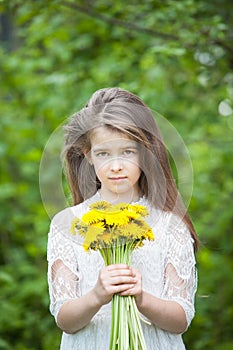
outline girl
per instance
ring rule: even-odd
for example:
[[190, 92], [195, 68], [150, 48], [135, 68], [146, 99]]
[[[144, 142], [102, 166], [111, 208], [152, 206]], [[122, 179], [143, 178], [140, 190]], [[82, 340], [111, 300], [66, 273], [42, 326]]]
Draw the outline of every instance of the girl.
[[[150, 322], [142, 322], [143, 331], [148, 350], [180, 350], [185, 349], [182, 339], [182, 333], [186, 331], [194, 315], [194, 297], [196, 289], [195, 251], [198, 245], [198, 239], [191, 221], [186, 211], [173, 179], [165, 147], [152, 114], [148, 107], [135, 95], [119, 88], [107, 88], [95, 92], [83, 109], [72, 117], [66, 128], [66, 136], [64, 150], [64, 157], [67, 177], [73, 197], [74, 206], [67, 208], [56, 215], [52, 220], [48, 243], [48, 278], [51, 303], [50, 309], [63, 333], [60, 349], [66, 350], [75, 349], [108, 350], [111, 322], [111, 298], [116, 293], [123, 296], [134, 295], [139, 312]], [[104, 199], [112, 203], [123, 202], [132, 202], [147, 206], [149, 213], [147, 221], [154, 231], [155, 241], [146, 241], [143, 247], [133, 251], [132, 267], [122, 264], [105, 266], [98, 251], [85, 252], [82, 246], [82, 237], [71, 235], [70, 230], [73, 219], [81, 216], [88, 210], [91, 203]]]

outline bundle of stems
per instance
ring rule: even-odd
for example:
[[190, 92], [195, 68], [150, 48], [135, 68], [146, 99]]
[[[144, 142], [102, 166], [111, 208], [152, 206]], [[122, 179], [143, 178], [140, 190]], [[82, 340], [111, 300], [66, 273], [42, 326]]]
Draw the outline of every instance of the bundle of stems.
[[[105, 265], [116, 264], [122, 263], [131, 266], [132, 254], [133, 250], [142, 246], [144, 239], [153, 240], [154, 236], [151, 229], [143, 218], [148, 214], [147, 208], [142, 205], [121, 203], [113, 205], [104, 201], [100, 201], [90, 205], [90, 211], [84, 214], [82, 218], [75, 219], [71, 228], [71, 232], [81, 234], [84, 238], [83, 246], [86, 251], [92, 250], [98, 250], [103, 258]], [[114, 294], [112, 301], [112, 319], [109, 350], [147, 350], [141, 325], [141, 318], [135, 300], [134, 296], [121, 296]]]

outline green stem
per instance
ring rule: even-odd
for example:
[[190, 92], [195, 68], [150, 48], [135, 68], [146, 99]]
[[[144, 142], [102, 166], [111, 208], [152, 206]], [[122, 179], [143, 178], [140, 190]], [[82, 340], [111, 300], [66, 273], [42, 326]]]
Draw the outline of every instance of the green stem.
[[112, 301], [112, 321], [111, 330], [110, 345], [110, 349], [113, 350], [118, 349], [118, 344], [117, 346], [119, 334], [119, 297], [118, 295], [114, 295]]
[[131, 306], [132, 314], [135, 320], [136, 326], [135, 324], [135, 328], [137, 331], [137, 335], [139, 342], [140, 346], [139, 349], [144, 350], [146, 350], [146, 345], [143, 333], [139, 316], [139, 314], [135, 300], [135, 299], [133, 296], [131, 299]]
[[[139, 314], [135, 300], [135, 298], [130, 296], [123, 297], [115, 294], [112, 299], [112, 318], [109, 350], [147, 350], [141, 325]], [[100, 252], [106, 265], [113, 264], [123, 263], [131, 265], [131, 260], [132, 252], [135, 246], [134, 243], [130, 242], [125, 243], [118, 237], [110, 248], [100, 249]]]

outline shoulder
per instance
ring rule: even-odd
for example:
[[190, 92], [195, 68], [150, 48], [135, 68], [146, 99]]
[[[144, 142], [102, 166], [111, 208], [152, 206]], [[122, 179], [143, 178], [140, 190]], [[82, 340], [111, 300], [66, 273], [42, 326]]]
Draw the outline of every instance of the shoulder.
[[193, 239], [189, 230], [187, 226], [181, 217], [170, 212], [161, 210], [154, 209], [150, 211], [151, 215], [151, 220], [152, 226], [160, 231], [162, 236], [166, 241], [168, 245], [172, 242], [176, 241], [177, 243], [182, 245], [189, 244], [193, 245]]
[[59, 212], [52, 218], [50, 226], [50, 232], [53, 231], [54, 233], [61, 232], [59, 233], [64, 233], [71, 230], [70, 229], [71, 225], [74, 219], [81, 216], [83, 212], [83, 203], [82, 203], [75, 206], [71, 206], [64, 209]]
[[161, 228], [162, 227], [164, 232], [166, 232], [166, 234], [172, 234], [176, 231], [181, 231], [188, 235], [190, 234], [188, 229], [182, 218], [177, 215], [176, 215], [169, 211], [166, 211], [152, 207], [150, 207], [150, 213], [149, 217], [152, 224]]
[[170, 216], [168, 220], [167, 233], [169, 241], [170, 240], [175, 241], [182, 246], [186, 246], [189, 245], [193, 247], [194, 240], [193, 239], [188, 227], [187, 226], [183, 220], [183, 218], [173, 214], [174, 213], [170, 213]]
[[60, 233], [62, 231], [66, 232], [69, 227], [69, 230], [74, 219], [79, 218], [81, 218], [84, 213], [88, 210], [89, 206], [93, 199], [93, 197], [89, 199], [88, 199], [81, 203], [74, 206], [71, 206], [66, 208], [55, 214], [51, 221], [51, 228], [56, 231], [57, 229]]
[[73, 218], [81, 217], [88, 209], [91, 199], [88, 199], [83, 202], [79, 204], [65, 208], [59, 212], [55, 214], [51, 221], [52, 224], [61, 224], [68, 221], [75, 219]]
[[195, 265], [194, 245], [194, 241], [188, 228], [182, 219], [178, 216], [171, 213], [169, 218], [166, 232], [167, 250], [168, 254], [168, 258], [173, 264], [175, 266], [180, 262], [187, 264], [188, 267]]
[[55, 228], [58, 227], [63, 227], [70, 223], [75, 217], [76, 207], [74, 206], [72, 207], [68, 207], [62, 210], [56, 214], [55, 215], [52, 219], [51, 222], [51, 227]]
[[57, 224], [61, 224], [65, 222], [63, 221], [68, 221], [70, 219], [75, 216], [75, 214], [78, 210], [77, 211], [79, 205], [77, 206], [72, 206], [65, 208], [59, 212], [55, 214], [51, 221], [51, 224], [55, 225]]
[[166, 265], [170, 264], [174, 267], [176, 271], [179, 276], [185, 279], [191, 276], [194, 267], [196, 262], [194, 251], [194, 241], [188, 228], [184, 222], [180, 217], [176, 215], [171, 212], [164, 212], [164, 210], [161, 214], [161, 221], [163, 221], [164, 228], [163, 229], [164, 251], [166, 257], [165, 259]]

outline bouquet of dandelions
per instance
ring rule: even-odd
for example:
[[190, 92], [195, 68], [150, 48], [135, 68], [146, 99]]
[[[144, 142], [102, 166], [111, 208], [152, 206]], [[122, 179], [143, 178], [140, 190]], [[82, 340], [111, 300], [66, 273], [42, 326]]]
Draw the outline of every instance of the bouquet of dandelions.
[[[151, 229], [147, 224], [143, 218], [148, 215], [147, 207], [141, 205], [121, 203], [113, 205], [105, 201], [99, 201], [90, 205], [90, 211], [84, 214], [81, 219], [75, 219], [72, 224], [71, 231], [73, 234], [77, 233], [84, 237], [83, 247], [87, 252], [91, 249], [99, 251], [103, 258], [106, 265], [122, 263], [131, 265], [131, 261], [132, 251], [136, 248], [143, 246], [144, 239], [153, 240], [154, 236]], [[116, 294], [112, 300], [112, 319], [110, 341], [110, 350], [146, 350], [146, 346], [140, 322], [141, 317], [138, 311], [134, 297], [130, 296], [120, 296]]]

